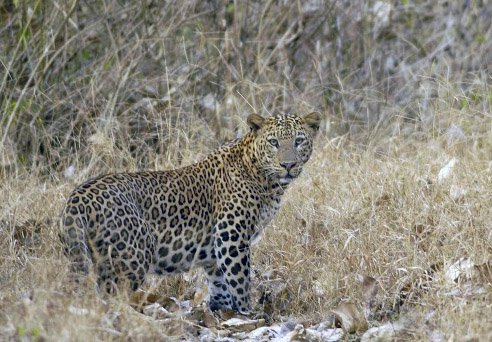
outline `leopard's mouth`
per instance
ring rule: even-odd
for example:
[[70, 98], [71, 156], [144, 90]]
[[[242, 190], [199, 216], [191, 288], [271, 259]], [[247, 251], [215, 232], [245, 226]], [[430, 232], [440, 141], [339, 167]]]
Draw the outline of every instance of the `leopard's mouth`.
[[282, 177], [279, 179], [279, 183], [282, 185], [290, 184], [296, 177], [297, 176], [294, 176], [289, 173], [286, 176]]

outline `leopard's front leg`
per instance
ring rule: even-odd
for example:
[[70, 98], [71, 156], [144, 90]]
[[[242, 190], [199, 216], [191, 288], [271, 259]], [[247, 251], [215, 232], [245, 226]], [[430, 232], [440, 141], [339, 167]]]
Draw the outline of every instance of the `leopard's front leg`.
[[245, 225], [246, 221], [239, 217], [234, 217], [230, 214], [225, 214], [223, 219], [218, 222], [214, 229], [214, 250], [217, 261], [217, 267], [222, 273], [222, 277], [232, 301], [231, 305], [233, 309], [243, 314], [247, 314], [251, 311], [250, 298], [250, 253], [249, 242], [250, 234]]

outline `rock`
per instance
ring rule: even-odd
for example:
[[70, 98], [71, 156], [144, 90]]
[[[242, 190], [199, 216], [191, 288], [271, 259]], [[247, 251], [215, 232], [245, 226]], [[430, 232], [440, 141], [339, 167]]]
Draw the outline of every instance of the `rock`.
[[159, 319], [168, 318], [170, 315], [169, 311], [168, 311], [158, 303], [154, 303], [144, 307], [142, 311], [145, 315], [153, 317], [157, 319]]
[[266, 326], [258, 328], [249, 332], [236, 333], [231, 336], [245, 342], [265, 341], [269, 341], [279, 337], [281, 331], [281, 327], [277, 325], [266, 327]]
[[403, 326], [397, 323], [388, 323], [378, 327], [374, 327], [368, 330], [363, 334], [361, 338], [361, 342], [373, 342], [394, 341], [397, 336], [397, 332], [403, 330]]
[[222, 326], [231, 330], [236, 331], [251, 331], [265, 325], [265, 320], [263, 319], [254, 320], [252, 319], [248, 319], [233, 318], [221, 323], [221, 327]]
[[457, 283], [461, 279], [467, 280], [471, 279], [474, 275], [475, 271], [475, 266], [474, 262], [470, 259], [464, 258], [460, 258], [457, 262], [447, 267], [445, 271], [445, 279], [451, 284]]
[[64, 177], [67, 178], [72, 178], [74, 175], [75, 171], [75, 167], [72, 165], [71, 165], [65, 169], [64, 173]]
[[341, 329], [327, 329], [323, 331], [318, 331], [311, 328], [305, 328], [299, 323], [294, 329], [294, 330], [284, 336], [280, 336], [272, 340], [273, 341], [281, 342], [300, 341], [316, 341], [331, 342], [340, 341], [344, 336], [344, 331]]
[[205, 110], [211, 111], [215, 111], [218, 107], [218, 102], [213, 94], [210, 93], [201, 99], [200, 103]]
[[88, 309], [75, 307], [70, 305], [68, 308], [68, 311], [73, 314], [79, 316], [85, 316], [89, 314], [90, 312]]
[[457, 158], [451, 158], [447, 163], [439, 172], [437, 177], [439, 182], [443, 182], [445, 180], [450, 176], [451, 172], [455, 166], [457, 164], [458, 160]]

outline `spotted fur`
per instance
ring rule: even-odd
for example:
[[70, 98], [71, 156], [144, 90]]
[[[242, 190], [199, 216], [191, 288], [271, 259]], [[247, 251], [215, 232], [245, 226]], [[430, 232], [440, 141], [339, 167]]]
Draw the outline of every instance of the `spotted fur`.
[[248, 121], [251, 131], [243, 137], [221, 148], [198, 163], [179, 169], [167, 171], [109, 174], [90, 180], [79, 186], [70, 194], [62, 218], [62, 240], [67, 254], [75, 271], [86, 273], [93, 267], [98, 276], [98, 285], [111, 293], [124, 283], [134, 291], [140, 286], [148, 273], [167, 275], [188, 271], [201, 266], [207, 274], [209, 290], [209, 305], [211, 309], [233, 309], [246, 314], [250, 309], [250, 247], [259, 237], [263, 229], [279, 209], [282, 196], [289, 183], [299, 175], [305, 162], [310, 158], [314, 138], [318, 130], [320, 117], [316, 112], [302, 117], [293, 115], [264, 118], [255, 114], [249, 116]]

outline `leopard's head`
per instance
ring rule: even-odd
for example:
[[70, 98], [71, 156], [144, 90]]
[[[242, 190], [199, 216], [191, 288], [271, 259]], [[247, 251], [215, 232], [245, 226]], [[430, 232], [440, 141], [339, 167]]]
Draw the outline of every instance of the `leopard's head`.
[[309, 160], [313, 147], [313, 141], [319, 129], [321, 118], [321, 114], [314, 112], [301, 117], [296, 115], [279, 115], [265, 118], [257, 114], [252, 114], [248, 117], [247, 122], [251, 129], [251, 133], [253, 136], [251, 152], [253, 154], [250, 159], [258, 170], [263, 174], [270, 183], [277, 183], [283, 186], [287, 185], [293, 180], [299, 176], [305, 163]]

